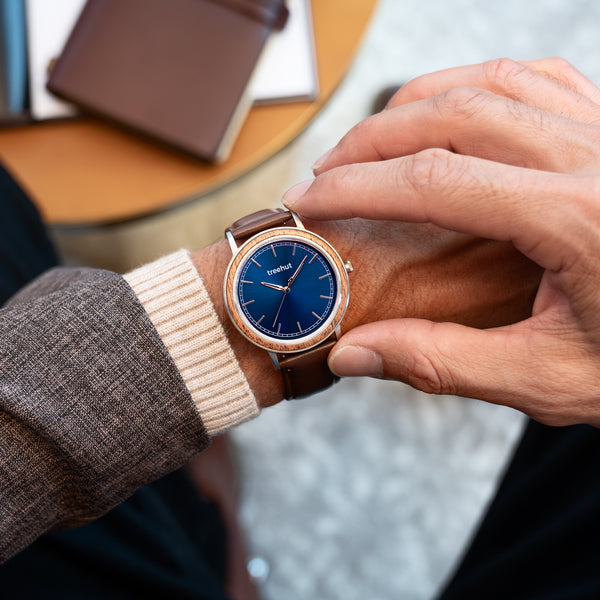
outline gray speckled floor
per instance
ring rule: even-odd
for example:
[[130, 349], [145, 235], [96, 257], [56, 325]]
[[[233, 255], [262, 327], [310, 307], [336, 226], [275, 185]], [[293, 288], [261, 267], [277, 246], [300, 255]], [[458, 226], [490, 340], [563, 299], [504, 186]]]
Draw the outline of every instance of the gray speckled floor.
[[[303, 402], [282, 404], [265, 411], [258, 419], [235, 430], [234, 436], [243, 472], [242, 513], [253, 551], [267, 559], [272, 571], [263, 588], [264, 600], [419, 600], [431, 598], [456, 561], [491, 494], [521, 428], [523, 417], [509, 409], [452, 397], [429, 397], [392, 382], [344, 381], [333, 390]], [[382, 0], [352, 69], [328, 106], [297, 140], [253, 172], [211, 196], [164, 215], [94, 233], [57, 232], [57, 240], [64, 253], [79, 261], [123, 270], [182, 245], [194, 248], [220, 237], [225, 226], [244, 213], [277, 202], [284, 190], [311, 175], [311, 163], [367, 113], [379, 89], [433, 70], [505, 56], [519, 59], [560, 55], [570, 60], [593, 80], [600, 83], [600, 2], [587, 0]]]
[[[480, 515], [522, 427], [522, 416], [508, 409], [451, 397], [428, 397], [398, 384], [363, 380], [342, 382], [338, 387], [306, 402], [279, 405], [234, 432], [244, 471], [243, 514], [253, 550], [268, 559], [272, 571], [262, 590], [267, 600], [360, 600], [422, 599], [431, 598], [456, 561]], [[600, 3], [582, 0], [506, 0], [502, 2], [462, 0], [382, 0], [352, 71], [328, 107], [292, 146], [243, 183], [259, 191], [275, 180], [282, 187], [309, 176], [310, 163], [369, 111], [370, 102], [381, 87], [433, 70], [505, 56], [526, 59], [560, 54], [570, 60], [594, 81], [600, 82]]]

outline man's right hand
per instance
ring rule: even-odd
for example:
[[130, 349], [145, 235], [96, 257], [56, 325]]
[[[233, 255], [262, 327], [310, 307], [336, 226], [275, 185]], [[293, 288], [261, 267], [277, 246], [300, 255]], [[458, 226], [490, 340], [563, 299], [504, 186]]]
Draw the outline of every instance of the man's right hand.
[[346, 219], [356, 217], [389, 221], [428, 223], [465, 234], [508, 242], [544, 270], [531, 317], [512, 325], [487, 330], [411, 318], [382, 321], [359, 327], [343, 336], [330, 357], [330, 365], [339, 375], [366, 375], [403, 380], [424, 391], [469, 396], [512, 406], [547, 424], [589, 423], [600, 427], [600, 121], [600, 90], [564, 61], [557, 59], [519, 63], [503, 60], [436, 73], [415, 80], [402, 87], [385, 110], [354, 127], [316, 166], [316, 180], [293, 187], [283, 199], [287, 207], [313, 219]]

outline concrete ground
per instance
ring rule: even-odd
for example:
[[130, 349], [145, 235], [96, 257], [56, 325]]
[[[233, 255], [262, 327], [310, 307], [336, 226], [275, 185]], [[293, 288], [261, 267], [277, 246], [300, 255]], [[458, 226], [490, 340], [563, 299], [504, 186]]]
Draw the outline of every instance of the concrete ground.
[[[270, 571], [262, 586], [264, 600], [424, 600], [432, 597], [455, 564], [492, 492], [524, 422], [522, 416], [511, 410], [453, 397], [429, 397], [396, 383], [360, 380], [342, 382], [335, 389], [306, 401], [282, 404], [264, 412], [259, 419], [241, 426], [233, 433], [242, 471], [242, 514], [253, 553], [266, 559]], [[588, 0], [381, 0], [354, 66], [326, 109], [293, 144], [250, 174], [209, 198], [168, 214], [98, 233], [55, 232], [62, 251], [75, 260], [98, 264], [102, 246], [117, 244], [122, 251], [123, 263], [102, 265], [123, 270], [164, 250], [188, 243], [193, 246], [211, 241], [223, 230], [214, 205], [244, 214], [249, 201], [275, 205], [286, 187], [310, 176], [310, 164], [370, 111], [371, 102], [381, 88], [433, 70], [505, 56], [521, 59], [560, 55], [570, 60], [595, 82], [600, 82], [600, 3]], [[199, 238], [194, 224], [214, 217], [215, 227]]]

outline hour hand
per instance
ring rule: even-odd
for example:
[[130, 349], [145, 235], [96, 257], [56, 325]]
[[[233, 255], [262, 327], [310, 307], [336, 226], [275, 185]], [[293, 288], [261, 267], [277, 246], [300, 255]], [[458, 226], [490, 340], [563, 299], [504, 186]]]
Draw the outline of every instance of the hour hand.
[[271, 288], [276, 290], [285, 292], [287, 289], [287, 285], [286, 287], [275, 284], [274, 284], [267, 282], [261, 282], [261, 285]]

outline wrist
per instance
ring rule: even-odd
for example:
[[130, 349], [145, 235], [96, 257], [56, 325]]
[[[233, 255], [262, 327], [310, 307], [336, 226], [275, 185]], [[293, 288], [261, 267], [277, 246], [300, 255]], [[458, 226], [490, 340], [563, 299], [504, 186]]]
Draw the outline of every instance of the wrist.
[[214, 435], [258, 415], [258, 409], [255, 399], [232, 351], [223, 334], [221, 323], [215, 314], [212, 301], [187, 252], [182, 250], [163, 257], [124, 276], [135, 292], [176, 366], [209, 434]]
[[[350, 274], [350, 301], [341, 328], [343, 333], [359, 325], [375, 321], [407, 317], [454, 322], [482, 328], [505, 325], [529, 316], [541, 274], [539, 267], [517, 252], [511, 244], [491, 241], [451, 232], [426, 224], [368, 221], [360, 219], [333, 222], [303, 219], [305, 226], [331, 243], [343, 259], [353, 262], [354, 272]], [[275, 370], [267, 352], [261, 351], [239, 333], [229, 320], [223, 297], [224, 275], [231, 258], [230, 246], [223, 240], [192, 254], [192, 259], [205, 284], [230, 343], [260, 407], [265, 407], [279, 402], [284, 396], [281, 374]]]
[[231, 251], [227, 242], [223, 240], [196, 252], [190, 254], [193, 263], [204, 282], [206, 289], [212, 300], [218, 318], [224, 330], [233, 351], [256, 399], [258, 406], [262, 408], [276, 404], [284, 398], [283, 384], [280, 373], [276, 371], [270, 358], [266, 352], [260, 350], [242, 336], [232, 324], [226, 311], [223, 294], [223, 287], [225, 272], [231, 258]]
[[[271, 405], [284, 397], [293, 398], [302, 397], [328, 387], [335, 379], [327, 368], [326, 360], [328, 351], [335, 342], [334, 331], [346, 308], [348, 287], [345, 266], [334, 251], [326, 262], [322, 257], [310, 267], [317, 255], [309, 244], [316, 244], [317, 252], [327, 252], [328, 244], [308, 231], [296, 230], [289, 213], [265, 210], [240, 219], [228, 231], [228, 236], [240, 246], [248, 237], [256, 236], [238, 252], [227, 277], [228, 298], [223, 297], [224, 275], [231, 258], [231, 248], [223, 241], [193, 254], [195, 264], [208, 289], [232, 347], [261, 407]], [[302, 261], [297, 266], [296, 277], [308, 258], [312, 257], [302, 273], [313, 270], [313, 275], [293, 288], [304, 285], [306, 289], [296, 293], [296, 311], [300, 306], [297, 299], [316, 301], [314, 310], [307, 309], [305, 303], [298, 316], [282, 318], [276, 333], [270, 333], [265, 343], [260, 336], [269, 326], [265, 325], [256, 333], [235, 311], [239, 310], [231, 282], [242, 264], [250, 265], [253, 276], [244, 276], [251, 281], [242, 282], [247, 288], [245, 305], [257, 302], [256, 307], [263, 300], [253, 283], [271, 275], [269, 261], [276, 259], [273, 273], [279, 273], [284, 267], [275, 268], [280, 252], [291, 252], [292, 246], [286, 235], [292, 235], [294, 251], [287, 257], [293, 261], [298, 246], [297, 261], [306, 252]], [[327, 275], [327, 261], [331, 261], [331, 273], [344, 274], [334, 276], [339, 282], [339, 298], [336, 304], [324, 302], [327, 297], [325, 289], [329, 290], [331, 279], [316, 282], [316, 273], [323, 280], [323, 267]], [[303, 346], [304, 340], [298, 340], [296, 347], [288, 340], [298, 337], [297, 328], [284, 329], [297, 318], [306, 331], [314, 330], [316, 335], [309, 339], [313, 346]], [[288, 288], [273, 284], [274, 293], [284, 292], [275, 319], [279, 316]], [[264, 315], [259, 307], [257, 314], [252, 317], [260, 322], [271, 309], [272, 298], [268, 298]], [[257, 247], [262, 258], [248, 260], [247, 254]], [[294, 276], [281, 279], [278, 283], [292, 287], [295, 280]], [[334, 311], [327, 317], [320, 315], [323, 308]], [[316, 223], [315, 229], [330, 230], [327, 225]], [[278, 229], [270, 232], [273, 227], [287, 229], [282, 239]], [[263, 351], [247, 340], [256, 338]], [[325, 324], [317, 330], [311, 321]], [[230, 323], [230, 311], [236, 325]], [[266, 257], [263, 253], [266, 247], [270, 248]], [[284, 323], [280, 342], [278, 335]], [[317, 284], [321, 289], [320, 293], [315, 291]], [[278, 363], [281, 369], [273, 368]]]

